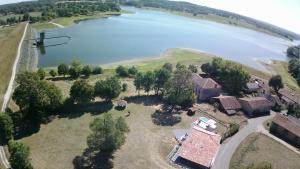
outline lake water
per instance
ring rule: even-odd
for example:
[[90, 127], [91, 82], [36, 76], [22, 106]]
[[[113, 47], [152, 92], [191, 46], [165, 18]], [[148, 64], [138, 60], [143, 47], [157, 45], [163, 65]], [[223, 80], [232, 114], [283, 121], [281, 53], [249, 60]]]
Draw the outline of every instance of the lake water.
[[[284, 52], [291, 43], [282, 39], [265, 34], [246, 29], [225, 25], [207, 21], [188, 18], [161, 12], [125, 7], [125, 9], [135, 12], [134, 14], [125, 14], [104, 19], [84, 21], [71, 27], [62, 29], [54, 29], [46, 32], [46, 37], [61, 36], [69, 36], [73, 38], [66, 44], [58, 46], [46, 47], [46, 53], [39, 56], [39, 66], [43, 67], [56, 66], [61, 63], [69, 63], [75, 58], [80, 59], [82, 63], [95, 65], [100, 64], [104, 64], [135, 59], [157, 57], [169, 48], [191, 48], [203, 51], [248, 65], [260, 69], [264, 69], [256, 60], [268, 61], [270, 59], [282, 60], [286, 59]], [[46, 40], [46, 45], [51, 45], [67, 41], [67, 39], [63, 39]]]

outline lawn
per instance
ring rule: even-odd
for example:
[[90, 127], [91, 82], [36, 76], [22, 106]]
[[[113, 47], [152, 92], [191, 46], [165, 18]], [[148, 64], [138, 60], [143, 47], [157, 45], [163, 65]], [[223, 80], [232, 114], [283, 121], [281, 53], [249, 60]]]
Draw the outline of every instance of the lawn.
[[274, 70], [277, 74], [281, 75], [284, 83], [291, 89], [295, 91], [300, 94], [300, 88], [295, 79], [289, 74], [288, 69], [288, 63], [283, 61], [273, 61], [273, 63], [269, 65], [268, 66]]
[[[74, 167], [72, 162], [76, 156], [80, 156], [86, 147], [86, 138], [89, 133], [89, 123], [96, 117], [102, 116], [105, 113], [111, 113], [114, 117], [123, 116], [129, 125], [131, 130], [127, 137], [125, 145], [115, 153], [113, 161], [115, 168], [137, 168], [141, 169], [152, 168], [173, 168], [167, 162], [166, 157], [176, 143], [172, 136], [172, 129], [179, 128], [189, 128], [190, 124], [199, 114], [197, 114], [193, 117], [188, 117], [185, 113], [173, 115], [156, 112], [156, 108], [160, 106], [160, 100], [152, 96], [145, 96], [136, 98], [128, 99], [128, 106], [126, 110], [122, 111], [118, 111], [110, 107], [108, 108], [100, 102], [93, 103], [84, 109], [75, 107], [71, 110], [61, 115], [56, 117], [48, 124], [42, 126], [39, 132], [19, 140], [29, 146], [30, 146], [32, 154], [32, 162], [35, 168], [58, 169], [56, 168], [70, 169]], [[121, 81], [128, 83], [129, 87], [127, 92], [123, 93], [120, 97], [131, 96], [135, 94], [135, 89], [131, 80], [125, 79]], [[66, 89], [69, 87], [67, 82], [55, 82], [60, 87]], [[128, 111], [132, 112], [130, 116], [126, 117]], [[64, 86], [58, 84], [64, 84]]]
[[19, 42], [21, 40], [25, 26], [25, 24], [20, 24], [15, 27], [10, 27], [0, 28], [0, 70], [1, 74], [0, 79], [0, 104], [2, 107], [3, 97], [6, 90], [11, 76], [12, 66], [15, 60], [15, 58]]
[[240, 169], [248, 165], [252, 164], [257, 164], [263, 162], [268, 162], [272, 165], [273, 169], [296, 169], [300, 167], [300, 156], [294, 152], [290, 150], [283, 145], [272, 139], [262, 134], [254, 133], [249, 136], [241, 143], [236, 151], [233, 156], [230, 163], [230, 169]]
[[101, 18], [106, 18], [110, 16], [119, 15], [123, 13], [124, 12], [100, 12], [93, 15], [83, 15], [68, 17], [62, 17], [54, 19], [53, 22], [61, 25], [67, 27], [65, 26], [70, 26], [77, 22], [84, 20], [96, 19]]
[[41, 30], [52, 29], [57, 28], [57, 26], [51, 23], [35, 23], [31, 25], [32, 27], [40, 31]]

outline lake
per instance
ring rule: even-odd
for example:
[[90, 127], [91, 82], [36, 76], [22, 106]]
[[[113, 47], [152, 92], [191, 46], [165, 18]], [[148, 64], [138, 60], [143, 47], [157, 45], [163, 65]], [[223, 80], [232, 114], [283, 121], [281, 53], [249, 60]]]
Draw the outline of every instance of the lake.
[[[135, 13], [133, 14], [124, 14], [120, 16], [115, 16], [104, 19], [100, 19], [84, 21], [67, 28], [59, 29], [54, 29], [46, 31], [46, 37], [61, 36], [69, 36], [73, 38], [69, 41], [65, 38], [45, 40], [46, 47], [45, 54], [40, 54], [39, 63], [39, 67], [47, 67], [56, 66], [61, 63], [69, 63], [75, 58], [80, 59], [82, 63], [86, 64], [99, 65], [134, 59], [149, 58], [156, 57], [160, 55], [169, 48], [191, 48], [203, 51], [248, 65], [262, 70], [264, 68], [256, 61], [268, 61], [269, 59], [286, 60], [285, 52], [287, 48], [291, 43], [285, 40], [262, 33], [242, 28], [230, 26], [203, 20], [194, 19], [157, 11], [146, 10], [128, 7], [122, 7]], [[51, 45], [68, 42], [66, 45], [53, 46]]]

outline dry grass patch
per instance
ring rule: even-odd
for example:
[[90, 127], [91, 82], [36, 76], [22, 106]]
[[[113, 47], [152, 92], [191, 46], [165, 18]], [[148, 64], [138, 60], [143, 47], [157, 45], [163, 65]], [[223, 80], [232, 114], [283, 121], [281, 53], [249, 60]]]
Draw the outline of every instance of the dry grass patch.
[[248, 165], [252, 164], [258, 164], [262, 162], [268, 162], [272, 165], [273, 169], [295, 169], [300, 168], [300, 156], [294, 152], [290, 150], [283, 145], [269, 137], [262, 134], [254, 133], [249, 136], [241, 143], [231, 159], [230, 166], [231, 169], [240, 169]]
[[15, 27], [12, 27], [0, 28], [0, 70], [1, 74], [0, 79], [0, 105], [2, 105], [3, 99], [4, 94], [6, 90], [11, 76], [12, 68], [13, 63], [14, 63], [17, 51], [18, 45], [22, 37], [25, 26], [25, 24], [20, 24]]

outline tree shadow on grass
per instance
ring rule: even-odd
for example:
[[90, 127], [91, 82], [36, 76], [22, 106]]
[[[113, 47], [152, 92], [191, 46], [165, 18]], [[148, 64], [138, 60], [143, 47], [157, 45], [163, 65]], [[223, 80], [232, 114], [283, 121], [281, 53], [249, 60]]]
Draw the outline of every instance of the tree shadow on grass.
[[154, 95], [143, 95], [139, 96], [135, 96], [125, 97], [124, 100], [125, 100], [129, 103], [142, 104], [146, 106], [150, 106], [155, 105], [162, 103], [162, 98], [160, 96]]
[[95, 154], [88, 149], [87, 148], [81, 156], [76, 156], [73, 160], [74, 169], [111, 169], [113, 168], [113, 164], [112, 159], [114, 158], [112, 154], [113, 153], [97, 153]]
[[176, 112], [172, 111], [165, 111], [157, 110], [151, 115], [152, 118], [152, 122], [157, 125], [164, 126], [173, 126], [178, 123], [181, 122], [182, 119], [179, 114], [180, 114], [177, 110]]
[[59, 118], [68, 118], [72, 119], [73, 118], [77, 118], [81, 116], [86, 113], [89, 113], [93, 115], [97, 115], [108, 111], [112, 109], [113, 107], [113, 103], [111, 102], [96, 102], [85, 104], [74, 104], [67, 102], [63, 107], [60, 114], [59, 113]]

